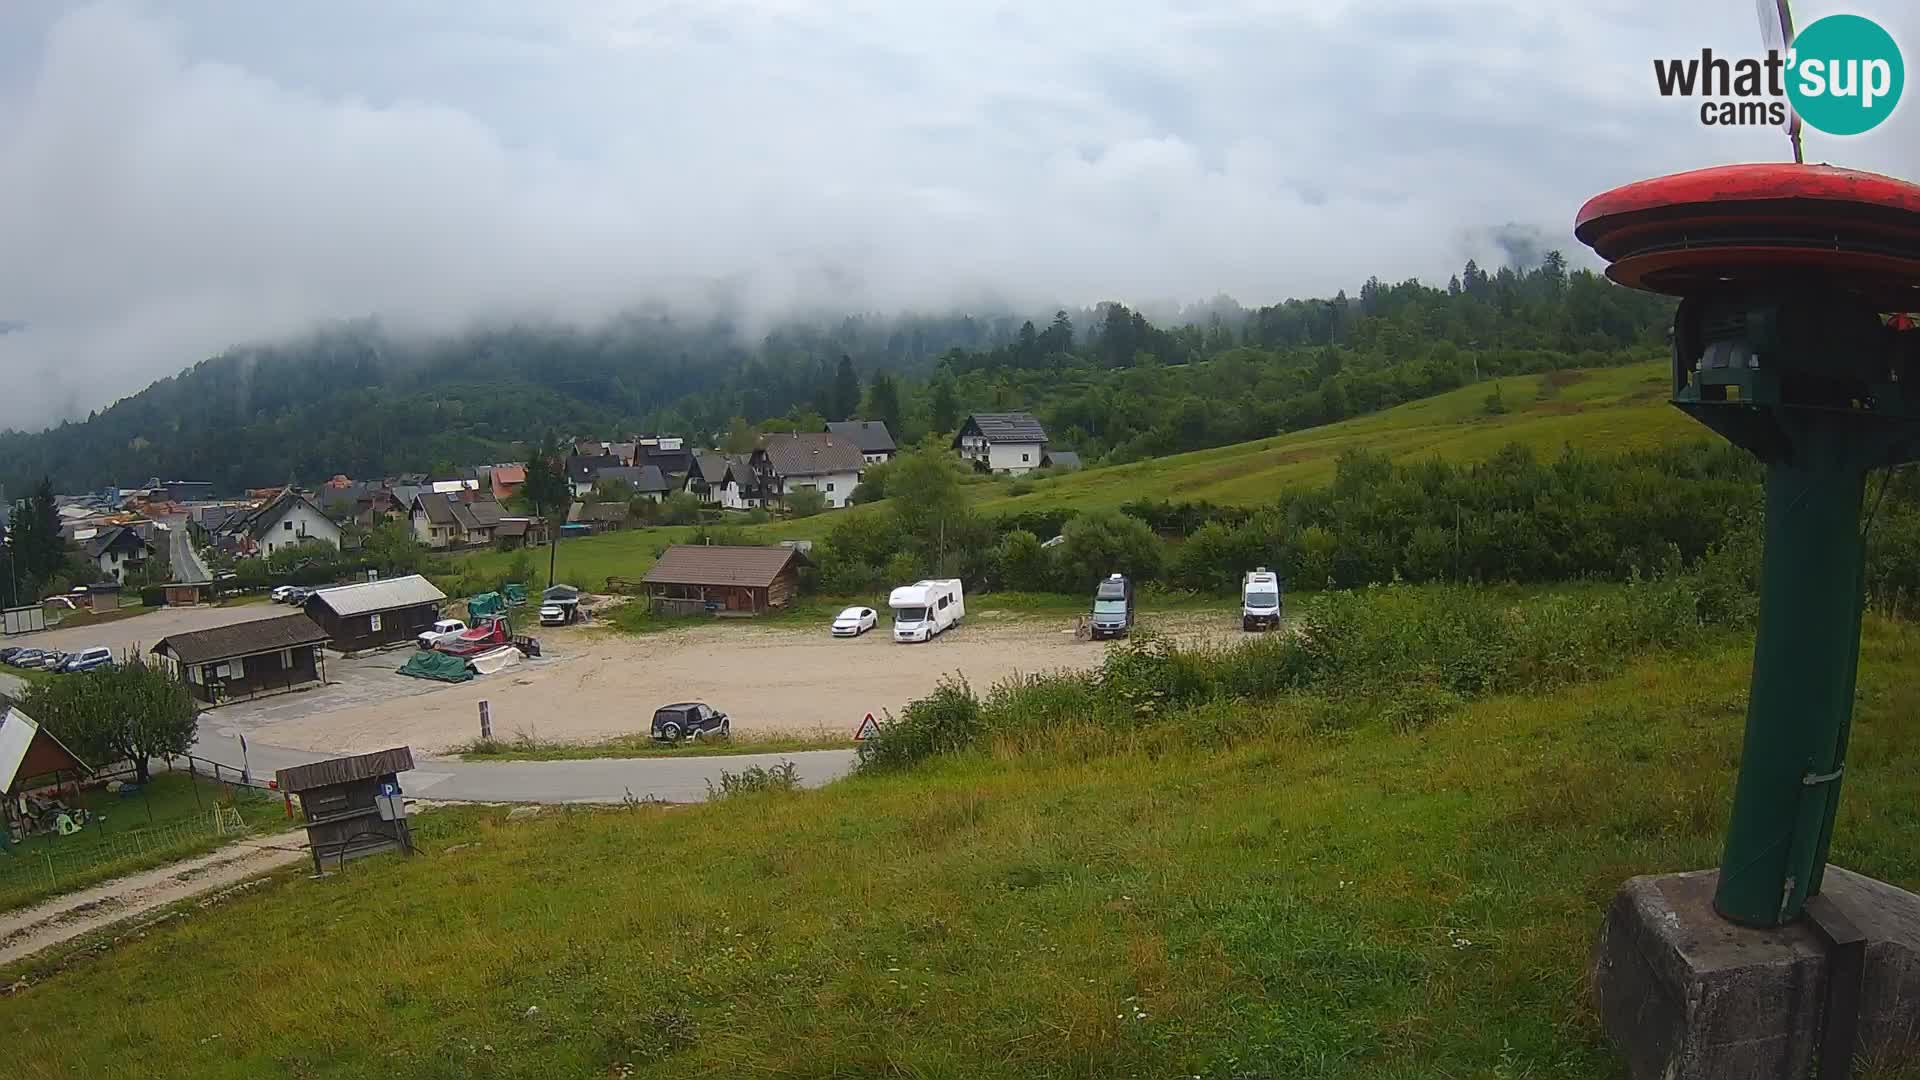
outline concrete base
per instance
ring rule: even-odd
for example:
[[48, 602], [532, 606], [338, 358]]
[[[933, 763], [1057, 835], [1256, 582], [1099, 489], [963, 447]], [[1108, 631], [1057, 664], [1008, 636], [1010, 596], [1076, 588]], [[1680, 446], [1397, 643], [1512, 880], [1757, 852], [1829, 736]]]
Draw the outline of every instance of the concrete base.
[[[1718, 870], [1637, 877], [1627, 882], [1610, 906], [1594, 951], [1591, 981], [1603, 1023], [1636, 1080], [1687, 1080], [1713, 1078], [1805, 1078], [1818, 1055], [1826, 987], [1826, 951], [1823, 940], [1804, 920], [1773, 930], [1744, 929], [1723, 919], [1711, 909]], [[1887, 1064], [1920, 1055], [1920, 895], [1829, 865], [1821, 892], [1859, 927], [1867, 939], [1856, 1054], [1862, 1060]]]

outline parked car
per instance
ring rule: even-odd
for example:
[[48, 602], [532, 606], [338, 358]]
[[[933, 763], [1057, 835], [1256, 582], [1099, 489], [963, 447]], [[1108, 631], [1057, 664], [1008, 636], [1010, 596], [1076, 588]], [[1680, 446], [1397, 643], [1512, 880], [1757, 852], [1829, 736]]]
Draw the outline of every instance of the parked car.
[[420, 649], [430, 649], [440, 640], [446, 637], [459, 634], [469, 629], [467, 624], [460, 619], [442, 619], [435, 622], [430, 630], [420, 633], [417, 638]]
[[65, 661], [68, 654], [60, 650], [37, 650], [30, 660], [16, 665], [20, 667], [35, 670], [54, 671]]
[[894, 620], [894, 641], [899, 642], [925, 642], [964, 620], [964, 602], [962, 584], [959, 579], [925, 579], [912, 585], [895, 588], [890, 595], [889, 601]]
[[831, 627], [832, 635], [838, 637], [856, 637], [877, 627], [877, 613], [874, 609], [866, 607], [850, 607], [841, 612], [834, 620]]
[[696, 738], [703, 734], [716, 734], [726, 738], [730, 733], [730, 721], [726, 714], [715, 710], [703, 703], [678, 703], [658, 708], [653, 717], [651, 733], [655, 740], [673, 742], [688, 734]]
[[313, 590], [297, 587], [293, 587], [286, 597], [286, 601], [290, 606], [303, 607], [309, 597], [313, 594]]
[[296, 591], [293, 586], [283, 585], [272, 589], [269, 595], [272, 602], [279, 603], [287, 602], [292, 593]]
[[106, 666], [110, 666], [115, 662], [111, 649], [101, 646], [84, 649], [68, 655], [56, 670], [63, 673], [80, 672]]
[[37, 651], [27, 647], [17, 646], [11, 646], [0, 650], [0, 662], [11, 665], [15, 664], [15, 659], [23, 654]]

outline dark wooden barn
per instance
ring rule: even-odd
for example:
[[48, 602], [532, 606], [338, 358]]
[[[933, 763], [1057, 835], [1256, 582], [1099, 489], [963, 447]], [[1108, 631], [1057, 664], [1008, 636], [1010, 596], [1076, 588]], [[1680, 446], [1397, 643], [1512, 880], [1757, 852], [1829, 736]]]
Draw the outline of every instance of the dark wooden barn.
[[420, 632], [430, 629], [440, 616], [440, 606], [447, 599], [445, 594], [421, 575], [390, 578], [320, 590], [311, 596], [304, 607], [308, 615], [325, 630], [335, 649], [349, 654], [401, 643], [412, 644]]
[[317, 874], [329, 860], [337, 867], [348, 860], [395, 849], [412, 855], [413, 847], [404, 811], [404, 798], [397, 776], [414, 768], [410, 747], [400, 747], [367, 754], [325, 760], [276, 771], [276, 785], [279, 791], [299, 797]]
[[705, 610], [758, 614], [785, 606], [798, 591], [798, 571], [810, 562], [800, 550], [784, 546], [768, 547], [711, 545], [671, 545], [642, 578], [654, 611], [676, 613], [695, 613]]
[[213, 704], [287, 691], [325, 682], [323, 645], [328, 639], [327, 632], [305, 614], [297, 613], [174, 635], [161, 639], [150, 651], [200, 701]]

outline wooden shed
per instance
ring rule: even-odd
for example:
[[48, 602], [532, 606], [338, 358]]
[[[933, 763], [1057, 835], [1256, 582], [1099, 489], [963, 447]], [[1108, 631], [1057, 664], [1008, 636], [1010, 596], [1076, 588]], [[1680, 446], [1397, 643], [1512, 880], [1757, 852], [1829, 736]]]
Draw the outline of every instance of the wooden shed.
[[346, 654], [402, 643], [412, 644], [420, 632], [430, 629], [440, 617], [440, 606], [447, 599], [444, 593], [421, 575], [413, 575], [319, 590], [308, 599], [304, 610], [326, 631], [335, 649]]
[[291, 690], [325, 681], [323, 645], [328, 639], [327, 632], [305, 614], [297, 613], [172, 635], [162, 639], [150, 649], [162, 664], [198, 700], [213, 704]]
[[642, 579], [655, 612], [696, 613], [705, 610], [758, 614], [785, 606], [797, 592], [799, 569], [811, 563], [801, 551], [786, 546], [769, 547], [709, 545], [671, 545]]
[[410, 855], [414, 851], [404, 809], [404, 798], [397, 776], [414, 768], [410, 747], [400, 747], [367, 754], [325, 760], [276, 771], [276, 787], [286, 794], [299, 796], [316, 873], [321, 873], [327, 859], [338, 867], [347, 860], [396, 849]]

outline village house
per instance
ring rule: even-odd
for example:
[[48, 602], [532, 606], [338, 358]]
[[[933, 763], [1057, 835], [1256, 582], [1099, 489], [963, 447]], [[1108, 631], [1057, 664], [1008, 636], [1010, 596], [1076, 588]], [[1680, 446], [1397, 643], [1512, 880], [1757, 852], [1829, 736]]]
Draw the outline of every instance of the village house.
[[618, 466], [599, 469], [595, 477], [595, 485], [605, 482], [622, 483], [628, 485], [637, 496], [659, 501], [675, 488], [658, 467], [653, 465], [640, 466]]
[[971, 462], [977, 470], [1005, 473], [1017, 476], [1041, 467], [1044, 458], [1047, 436], [1041, 423], [1030, 413], [1014, 412], [1010, 413], [976, 413], [967, 417], [955, 435], [952, 446], [962, 458]]
[[95, 563], [103, 575], [113, 581], [124, 584], [130, 575], [139, 574], [154, 553], [152, 546], [137, 529], [127, 526], [113, 525], [100, 528], [82, 543], [82, 552], [88, 560]]
[[440, 606], [446, 599], [445, 594], [419, 574], [323, 589], [311, 595], [304, 610], [324, 631], [336, 650], [346, 653], [412, 642], [420, 632], [430, 628], [440, 616]]
[[1082, 468], [1082, 462], [1077, 452], [1061, 450], [1047, 449], [1043, 455], [1042, 463], [1045, 468], [1066, 471], [1076, 470]]
[[329, 639], [326, 631], [307, 614], [297, 613], [166, 636], [150, 649], [164, 669], [185, 686], [194, 698], [210, 704], [297, 689], [324, 681], [324, 660], [321, 646]]
[[806, 555], [796, 548], [713, 545], [670, 545], [642, 579], [653, 611], [688, 615], [708, 610], [757, 614], [786, 606], [798, 590], [799, 569], [810, 564]]
[[491, 487], [495, 500], [503, 503], [519, 494], [523, 488], [526, 480], [526, 472], [524, 464], [516, 463], [494, 465], [491, 475]]
[[767, 435], [751, 457], [751, 467], [764, 498], [782, 500], [801, 490], [817, 490], [823, 495], [829, 507], [844, 507], [858, 484], [866, 463], [858, 448], [852, 442], [829, 433], [784, 433]]
[[254, 512], [246, 523], [247, 536], [251, 543], [251, 552], [269, 557], [276, 552], [308, 541], [319, 541], [337, 549], [341, 547], [341, 530], [310, 497], [289, 487]]
[[408, 517], [416, 540], [427, 547], [440, 550], [488, 544], [494, 541], [494, 531], [505, 517], [499, 504], [489, 498], [463, 498], [466, 493], [452, 494], [423, 491], [414, 496]]
[[709, 450], [694, 451], [684, 483], [684, 490], [709, 505], [738, 510], [759, 507], [762, 501], [756, 477], [747, 458]]
[[638, 467], [651, 465], [657, 467], [663, 475], [676, 482], [685, 475], [691, 465], [692, 451], [686, 447], [684, 438], [666, 436], [641, 436], [636, 438], [634, 450], [629, 463]]
[[585, 526], [590, 533], [612, 531], [624, 528], [630, 515], [629, 506], [623, 502], [574, 502], [569, 507], [568, 524]]
[[628, 467], [631, 463], [623, 462], [609, 453], [589, 456], [576, 455], [568, 457], [566, 464], [567, 476], [576, 499], [583, 498], [591, 494], [594, 485], [598, 480], [602, 470]]
[[859, 449], [865, 461], [870, 464], [883, 462], [891, 459], [897, 453], [894, 438], [883, 421], [864, 421], [851, 419], [843, 422], [830, 422], [825, 425], [827, 431], [852, 443]]

